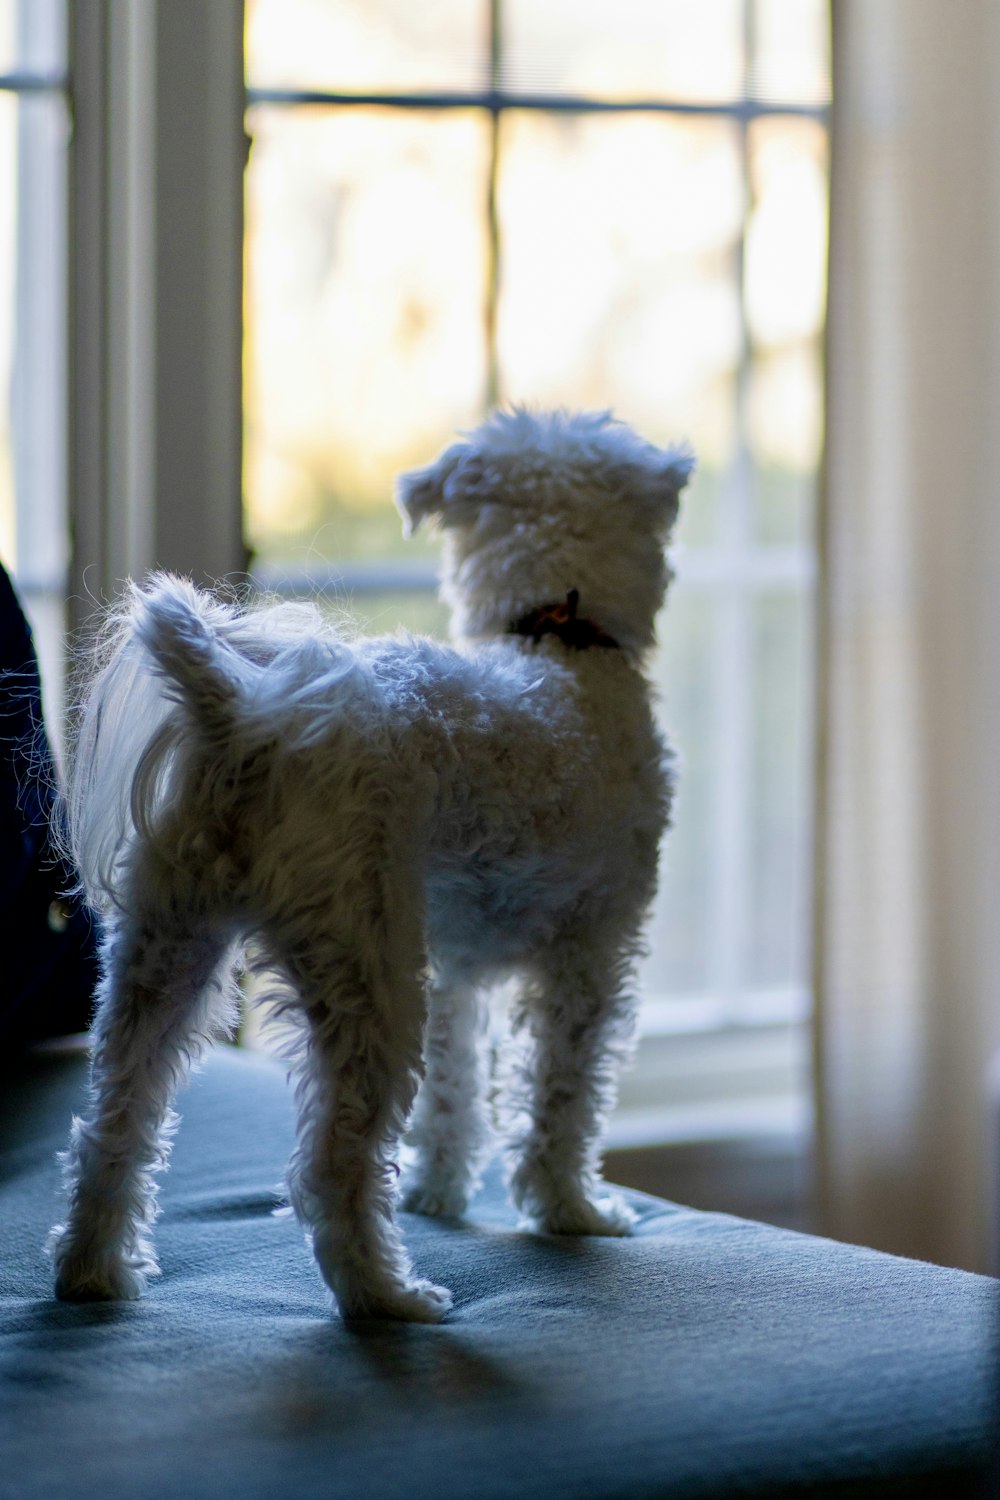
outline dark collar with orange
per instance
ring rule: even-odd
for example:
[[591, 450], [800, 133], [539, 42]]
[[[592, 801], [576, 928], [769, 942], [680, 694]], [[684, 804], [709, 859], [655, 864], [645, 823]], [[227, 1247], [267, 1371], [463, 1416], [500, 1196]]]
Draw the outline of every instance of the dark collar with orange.
[[510, 624], [506, 632], [531, 639], [536, 645], [543, 636], [554, 635], [566, 645], [578, 650], [596, 647], [620, 649], [619, 643], [592, 621], [578, 615], [579, 591], [571, 588], [562, 601], [537, 607]]

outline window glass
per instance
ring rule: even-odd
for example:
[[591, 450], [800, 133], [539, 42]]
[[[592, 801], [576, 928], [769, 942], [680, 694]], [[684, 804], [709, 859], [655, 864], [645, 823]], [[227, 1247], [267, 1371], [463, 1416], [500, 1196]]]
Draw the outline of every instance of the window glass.
[[356, 93], [485, 87], [488, 82], [489, 13], [487, 0], [256, 0], [247, 5], [247, 72], [251, 87], [313, 89]]
[[[828, 37], [822, 0], [501, 0], [495, 5], [445, 7], [310, 0], [248, 0], [249, 84], [402, 92], [395, 105], [257, 104], [250, 113], [254, 142], [247, 182], [247, 518], [259, 577], [290, 592], [319, 590], [355, 629], [445, 629], [445, 613], [433, 596], [434, 540], [404, 542], [390, 496], [396, 472], [428, 461], [461, 429], [477, 423], [492, 399], [613, 409], [655, 441], [689, 440], [698, 452], [698, 474], [684, 497], [675, 553], [678, 578], [660, 622], [654, 673], [663, 723], [679, 752], [679, 788], [642, 983], [651, 1006], [692, 1000], [718, 1020], [799, 1014], [808, 985], [811, 669], [816, 479], [822, 444], [821, 346], [826, 272]], [[480, 88], [494, 77], [493, 106], [421, 107], [406, 90]]]
[[[35, 630], [50, 717], [57, 731], [63, 691], [63, 627], [69, 540], [65, 505], [66, 203], [69, 120], [62, 79], [65, 62], [65, 11], [59, 0], [8, 0], [0, 5], [0, 74], [7, 85], [0, 90], [0, 557], [15, 576]], [[28, 71], [38, 88], [20, 88]]]
[[566, 0], [507, 0], [500, 9], [504, 52], [502, 80], [506, 87], [529, 92], [552, 92], [629, 100], [648, 98], [695, 102], [737, 100], [742, 94], [744, 62], [741, 0]]
[[672, 826], [662, 849], [659, 887], [651, 928], [656, 937], [641, 976], [644, 992], [656, 997], [698, 995], [712, 989], [713, 885], [715, 880], [717, 755], [718, 741], [713, 720], [717, 708], [711, 688], [716, 647], [716, 613], [712, 597], [704, 590], [679, 588], [674, 592], [658, 622], [659, 651], [655, 671], [662, 724], [679, 752], [678, 787]]
[[751, 193], [746, 234], [745, 298], [748, 329], [757, 346], [777, 349], [797, 340], [815, 338], [822, 326], [825, 298], [825, 251], [827, 232], [827, 147], [825, 131], [817, 122], [807, 119], [762, 118], [752, 122], [748, 130], [748, 161]]
[[[695, 445], [702, 468], [715, 475], [731, 461], [734, 444], [733, 378], [741, 347], [741, 312], [736, 270], [743, 201], [738, 129], [729, 121], [680, 119], [661, 116], [560, 116], [512, 110], [502, 123], [498, 197], [501, 253], [498, 341], [501, 394], [506, 398], [585, 407], [610, 407], [656, 441], [685, 437]], [[713, 535], [719, 486], [707, 485], [696, 501], [698, 536]]]
[[810, 542], [815, 482], [822, 446], [821, 333], [825, 309], [827, 221], [827, 141], [824, 127], [812, 119], [760, 119], [750, 123], [747, 138], [750, 195], [744, 263], [744, 299], [748, 339], [754, 355], [747, 389], [746, 434], [754, 471], [754, 522], [757, 538], [764, 543]]
[[822, 447], [823, 421], [821, 354], [818, 340], [755, 357], [749, 374], [747, 412], [747, 435], [752, 462], [753, 523], [756, 540], [763, 544], [788, 544], [810, 547], [814, 539], [817, 468]]
[[754, 682], [751, 798], [749, 812], [753, 878], [750, 887], [746, 975], [748, 986], [767, 989], [797, 982], [806, 987], [811, 882], [808, 833], [810, 822], [810, 703], [813, 686], [812, 657], [812, 602], [807, 590], [800, 589], [764, 590], [755, 604], [753, 624]]
[[66, 62], [66, 21], [64, 0], [0, 0], [0, 74], [14, 81], [19, 75], [32, 74], [37, 81], [44, 80], [55, 85], [62, 83]]
[[430, 542], [404, 541], [391, 498], [395, 474], [429, 459], [460, 428], [476, 422], [486, 397], [486, 234], [487, 122], [474, 113], [279, 111], [260, 107], [252, 113], [253, 145], [247, 181], [247, 526], [251, 545], [270, 565], [418, 557]]
[[17, 220], [17, 100], [15, 94], [0, 95], [0, 557], [11, 568], [16, 561], [16, 512], [14, 486], [11, 398], [14, 348]]
[[17, 57], [16, 37], [17, 33], [17, 0], [0, 0], [0, 74], [12, 72], [16, 65]]
[[756, 97], [808, 104], [824, 104], [830, 96], [829, 21], [828, 0], [755, 0], [751, 12], [753, 39], [752, 89]]
[[351, 587], [326, 594], [328, 607], [337, 611], [349, 630], [362, 634], [378, 634], [392, 632], [401, 620], [405, 620], [407, 629], [444, 638], [448, 632], [448, 612], [433, 590], [360, 586], [355, 579]]

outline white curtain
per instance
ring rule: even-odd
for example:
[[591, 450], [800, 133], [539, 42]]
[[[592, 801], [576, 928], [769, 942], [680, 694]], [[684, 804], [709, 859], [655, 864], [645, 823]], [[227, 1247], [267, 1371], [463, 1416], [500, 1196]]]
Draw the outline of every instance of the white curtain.
[[904, 1254], [984, 1271], [990, 1265], [991, 1151], [987, 1078], [991, 1058], [1000, 1048], [1000, 4], [993, 0], [834, 0], [834, 103], [828, 388], [828, 463], [824, 523], [816, 1031], [820, 1202], [826, 1233]]

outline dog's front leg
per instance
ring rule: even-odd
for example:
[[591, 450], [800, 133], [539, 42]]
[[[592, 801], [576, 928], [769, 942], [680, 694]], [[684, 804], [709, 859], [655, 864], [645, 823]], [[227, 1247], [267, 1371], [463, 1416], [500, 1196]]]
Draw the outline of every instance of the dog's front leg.
[[611, 1235], [628, 1235], [635, 1217], [622, 1198], [605, 1187], [599, 1173], [600, 1136], [616, 1097], [617, 1071], [628, 1050], [634, 1004], [624, 980], [627, 965], [608, 965], [605, 955], [586, 945], [569, 942], [554, 945], [537, 966], [524, 994], [521, 1022], [529, 1027], [533, 1047], [521, 1088], [530, 1105], [526, 1131], [514, 1146], [510, 1188], [515, 1202], [542, 1230], [557, 1233]]
[[490, 1136], [483, 1106], [484, 1065], [481, 1050], [485, 1011], [474, 984], [437, 977], [428, 988], [428, 1017], [424, 1052], [426, 1073], [418, 1094], [408, 1140], [416, 1149], [416, 1161], [405, 1182], [401, 1206], [408, 1211], [444, 1217], [461, 1217], [478, 1183], [480, 1166]]
[[140, 1296], [148, 1276], [159, 1273], [150, 1235], [156, 1212], [155, 1172], [166, 1163], [173, 1120], [168, 1106], [183, 1073], [215, 1021], [229, 1017], [229, 985], [211, 982], [226, 949], [224, 938], [174, 929], [160, 918], [143, 923], [122, 917], [105, 935], [91, 1074], [92, 1107], [86, 1117], [74, 1119], [69, 1147], [63, 1158], [70, 1198], [67, 1222], [53, 1229], [47, 1245], [56, 1270], [56, 1295], [71, 1300], [128, 1299]]
[[292, 971], [310, 1027], [310, 1040], [298, 1091], [301, 1111], [299, 1142], [288, 1171], [292, 1203], [308, 1229], [317, 1263], [345, 1318], [395, 1317], [411, 1321], [438, 1322], [452, 1304], [447, 1290], [415, 1277], [394, 1218], [397, 1168], [395, 1155], [413, 1100], [419, 1075], [423, 1001], [417, 976], [389, 985], [358, 955], [352, 963], [342, 954], [318, 965], [315, 957]]

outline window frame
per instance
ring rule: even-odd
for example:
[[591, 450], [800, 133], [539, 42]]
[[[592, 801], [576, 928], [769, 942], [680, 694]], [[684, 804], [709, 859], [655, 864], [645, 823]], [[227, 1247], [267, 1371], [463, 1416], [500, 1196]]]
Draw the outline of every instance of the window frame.
[[65, 527], [66, 469], [66, 347], [67, 313], [65, 290], [68, 81], [65, 53], [64, 0], [17, 0], [14, 14], [16, 49], [10, 68], [0, 75], [0, 96], [17, 104], [15, 181], [16, 207], [12, 368], [9, 421], [11, 448], [18, 587], [33, 626], [37, 650], [45, 664], [46, 698], [57, 708], [64, 694], [63, 639], [69, 545]]
[[[247, 104], [304, 102], [352, 106], [463, 107], [477, 102], [497, 120], [503, 107], [603, 112], [651, 110], [749, 120], [783, 113], [827, 119], [824, 107], [781, 105], [748, 97], [733, 104], [588, 101], [490, 89], [477, 95], [350, 95], [244, 88], [244, 0], [150, 0], [125, 7], [115, 0], [77, 0], [71, 8], [69, 77], [73, 127], [70, 188], [69, 345], [69, 511], [73, 545], [70, 569], [71, 624], [83, 624], [94, 600], [113, 598], [124, 579], [157, 564], [210, 581], [244, 574], [248, 566], [242, 531], [242, 464], [243, 174], [248, 146], [244, 123]], [[705, 1072], [707, 1099], [719, 1098], [713, 1039], [736, 1029], [770, 1030], [775, 1043], [768, 1066], [746, 1072], [749, 1129], [762, 1087], [788, 1101], [787, 1119], [800, 1123], [807, 993], [764, 999], [757, 1013], [736, 1014], [721, 994], [696, 1004], [654, 1005], [646, 1024], [653, 1037], [704, 1035], [700, 1065], [692, 1052], [691, 1068]], [[748, 588], [782, 579], [810, 589], [815, 566], [797, 549], [772, 550], [767, 572], [751, 582], [733, 548], [705, 570], [696, 559], [678, 559], [681, 587], [713, 587], [719, 566], [749, 602]], [[638, 1071], [625, 1084], [624, 1104], [639, 1113], [648, 1109], [656, 1089], [650, 1068], [657, 1048], [644, 1046]], [[361, 592], [386, 586], [378, 567], [336, 577]], [[431, 572], [421, 565], [404, 580], [432, 586]], [[799, 1062], [789, 1064], [788, 1043], [800, 1039]], [[733, 1097], [729, 1073], [720, 1087]]]
[[[711, 689], [715, 699], [730, 704], [736, 733], [720, 734], [719, 804], [714, 857], [712, 968], [708, 990], [693, 996], [644, 996], [641, 1026], [645, 1035], [666, 1035], [727, 1028], [800, 1027], [812, 1009], [808, 975], [799, 983], [748, 988], [742, 974], [751, 918], [749, 896], [754, 858], [750, 824], [750, 756], [754, 605], [760, 595], [777, 588], [814, 598], [816, 557], [808, 542], [776, 544], [756, 541], [753, 535], [753, 475], [745, 422], [741, 420], [722, 533], [716, 544], [693, 551], [675, 548], [676, 589], [712, 595], [718, 603], [718, 635], [713, 668], [720, 680]], [[484, 71], [490, 85], [460, 89], [359, 91], [247, 85], [247, 106], [281, 110], [306, 109], [429, 111], [480, 110], [491, 120], [491, 155], [483, 213], [489, 233], [487, 284], [487, 404], [495, 403], [499, 390], [495, 311], [502, 255], [497, 199], [500, 123], [505, 111], [574, 115], [646, 114], [724, 120], [739, 128], [746, 197], [750, 199], [748, 132], [755, 120], [781, 118], [814, 120], [828, 129], [828, 105], [757, 96], [753, 86], [755, 0], [744, 3], [745, 70], [741, 98], [697, 103], [673, 98], [605, 98], [526, 90], [503, 85], [502, 0], [488, 0], [489, 54]], [[359, 599], [400, 588], [417, 593], [435, 588], [435, 572], [427, 563], [356, 563], [341, 560], [296, 571], [255, 562], [253, 577], [263, 587], [292, 596], [318, 590]], [[748, 404], [753, 352], [744, 315], [736, 379], [736, 404], [743, 414]], [[736, 247], [734, 278], [742, 283], [745, 245], [742, 231]]]
[[73, 549], [70, 582], [72, 624], [82, 624], [93, 601], [114, 598], [125, 580], [155, 565], [211, 582], [246, 570], [242, 531], [242, 313], [244, 118], [242, 0], [149, 0], [124, 6], [116, 0], [78, 0], [71, 8], [69, 46], [73, 133], [70, 191], [69, 510]]

